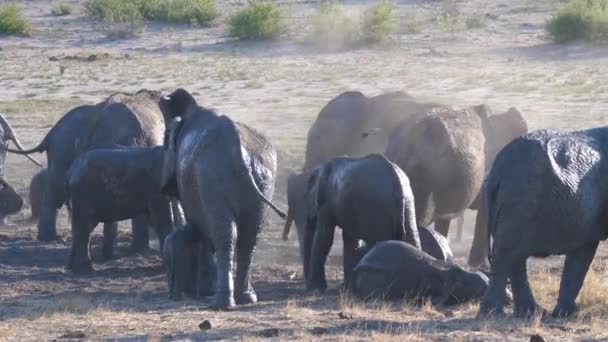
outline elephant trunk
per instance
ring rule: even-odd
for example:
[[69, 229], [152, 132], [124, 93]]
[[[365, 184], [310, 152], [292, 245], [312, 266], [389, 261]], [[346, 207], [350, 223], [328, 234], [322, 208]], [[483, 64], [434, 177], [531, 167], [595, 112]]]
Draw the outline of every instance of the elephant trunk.
[[291, 226], [294, 220], [293, 217], [292, 209], [288, 207], [286, 221], [283, 229], [282, 236], [282, 240], [284, 241], [288, 241]]
[[[4, 116], [4, 115], [0, 114], [0, 125], [4, 131], [7, 138], [14, 142], [14, 143], [21, 152], [25, 152], [24, 148], [20, 142], [15, 134], [13, 129]], [[44, 166], [38, 161], [32, 157], [27, 154], [25, 154], [28, 159], [37, 165], [41, 167]]]

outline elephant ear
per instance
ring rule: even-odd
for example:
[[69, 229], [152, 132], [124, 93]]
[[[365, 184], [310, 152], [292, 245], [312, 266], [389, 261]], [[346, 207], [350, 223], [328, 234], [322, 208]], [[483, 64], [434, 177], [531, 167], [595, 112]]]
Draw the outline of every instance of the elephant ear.
[[197, 103], [193, 96], [185, 89], [179, 88], [169, 95], [163, 98], [163, 104], [164, 108], [168, 113], [171, 118], [177, 117], [181, 117], [185, 116], [191, 107], [196, 107]]
[[179, 197], [177, 191], [176, 165], [177, 163], [177, 138], [182, 126], [182, 121], [180, 117], [175, 117], [166, 129], [163, 149], [163, 155], [161, 175], [161, 190], [164, 195], [168, 196]]
[[329, 165], [325, 164], [316, 168], [308, 178], [307, 191], [308, 215], [309, 218], [316, 216], [320, 206], [324, 201], [324, 188], [326, 187], [327, 179], [329, 172]]

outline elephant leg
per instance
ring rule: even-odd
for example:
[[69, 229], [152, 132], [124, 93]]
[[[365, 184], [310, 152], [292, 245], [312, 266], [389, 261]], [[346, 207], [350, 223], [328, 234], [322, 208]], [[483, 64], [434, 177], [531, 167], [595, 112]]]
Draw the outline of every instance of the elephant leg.
[[234, 307], [236, 304], [234, 298], [233, 265], [235, 248], [237, 236], [237, 227], [234, 219], [226, 217], [215, 217], [209, 228], [213, 237], [213, 245], [215, 248], [215, 252], [217, 263], [217, 285], [211, 306], [212, 308], [219, 309]]
[[247, 216], [240, 220], [239, 229], [239, 233], [237, 239], [237, 270], [235, 286], [235, 300], [237, 304], [249, 304], [257, 302], [257, 296], [250, 282], [250, 269], [253, 258], [258, 235], [263, 225], [264, 210], [261, 206], [255, 210], [255, 213]]
[[317, 218], [316, 229], [313, 239], [310, 262], [310, 276], [307, 280], [307, 290], [318, 290], [322, 292], [326, 290], [327, 284], [325, 274], [325, 264], [331, 248], [333, 244], [335, 225], [332, 220], [330, 220], [329, 208], [325, 207], [319, 210]]
[[58, 212], [65, 200], [64, 195], [63, 185], [59, 187], [55, 186], [51, 183], [51, 179], [50, 175], [47, 190], [45, 195], [43, 198], [40, 210], [40, 217], [38, 223], [38, 230], [37, 239], [40, 241], [50, 241], [58, 239], [56, 223]]
[[545, 311], [536, 303], [528, 281], [527, 272], [527, 258], [521, 258], [513, 264], [511, 274], [511, 283], [514, 301], [514, 316], [522, 318], [528, 318], [533, 317], [536, 313]]
[[468, 264], [474, 267], [481, 267], [487, 265], [488, 257], [489, 244], [487, 221], [485, 208], [484, 210], [482, 206], [478, 211], [476, 217], [474, 236], [468, 260]]
[[456, 232], [455, 241], [457, 242], [461, 242], [463, 238], [464, 222], [464, 213], [463, 213], [457, 217], [456, 220]]
[[437, 219], [435, 222], [436, 227], [436, 231], [443, 235], [445, 237], [447, 237], [449, 232], [450, 219]]
[[[489, 280], [489, 285], [484, 294], [481, 301], [478, 316], [479, 318], [490, 316], [504, 316], [504, 306], [506, 298], [506, 289], [508, 278], [512, 270], [513, 258], [509, 250], [511, 248], [495, 248], [494, 253]], [[516, 296], [514, 292], [514, 299]]]
[[73, 214], [72, 217], [72, 244], [69, 258], [67, 268], [74, 273], [89, 273], [93, 271], [90, 254], [90, 234], [96, 225], [92, 223], [85, 217], [79, 217], [83, 215]]
[[196, 296], [198, 298], [211, 296], [215, 294], [215, 290], [217, 286], [217, 265], [214, 258], [213, 248], [209, 239], [204, 236], [199, 243], [197, 251], [197, 264], [195, 268], [197, 269], [196, 276]]
[[304, 279], [308, 278], [307, 277], [306, 257], [305, 248], [306, 245], [305, 240], [304, 227], [301, 227], [296, 224], [297, 235], [301, 260], [303, 267], [303, 271]]
[[351, 236], [343, 231], [343, 262], [344, 284], [344, 290], [348, 291], [351, 287], [352, 283], [352, 276], [353, 270], [356, 265], [356, 257], [355, 252], [358, 247], [359, 243], [358, 239]]
[[595, 241], [585, 245], [566, 255], [561, 281], [557, 305], [554, 309], [552, 315], [556, 317], [566, 317], [574, 313], [577, 309], [575, 301], [579, 293], [591, 263], [595, 255], [599, 241]]
[[116, 250], [118, 230], [118, 226], [117, 222], [111, 222], [109, 223], [104, 223], [103, 238], [102, 254], [104, 260], [111, 260], [117, 258]]
[[149, 221], [146, 215], [141, 215], [136, 217], [131, 220], [132, 224], [132, 240], [130, 249], [132, 253], [141, 253], [149, 250]]

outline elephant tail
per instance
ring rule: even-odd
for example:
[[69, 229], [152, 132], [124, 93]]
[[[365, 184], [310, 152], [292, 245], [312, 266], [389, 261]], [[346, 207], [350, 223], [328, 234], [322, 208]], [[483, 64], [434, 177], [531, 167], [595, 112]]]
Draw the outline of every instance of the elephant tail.
[[491, 243], [492, 237], [496, 230], [499, 212], [497, 205], [496, 197], [499, 189], [499, 184], [492, 182], [490, 178], [488, 178], [482, 189], [485, 193], [483, 194], [481, 199], [485, 201], [485, 208], [487, 212], [487, 238], [488, 260], [491, 266], [492, 262], [492, 247]]
[[249, 167], [245, 165], [246, 172], [252, 185], [260, 199], [276, 212], [281, 218], [285, 220], [287, 217], [287, 215], [272, 203], [262, 192], [258, 186], [255, 180], [252, 172], [258, 168], [253, 167]]

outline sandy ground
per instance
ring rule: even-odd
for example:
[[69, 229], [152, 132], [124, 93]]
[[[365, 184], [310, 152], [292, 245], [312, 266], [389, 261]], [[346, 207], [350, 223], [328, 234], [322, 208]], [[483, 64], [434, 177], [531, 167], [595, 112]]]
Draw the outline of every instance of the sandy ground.
[[[77, 13], [64, 17], [50, 16], [50, 1], [33, 0], [20, 3], [38, 30], [30, 37], [0, 37], [0, 111], [5, 112], [25, 146], [35, 146], [64, 111], [78, 104], [96, 102], [116, 91], [136, 91], [142, 87], [169, 92], [180, 86], [194, 93], [199, 101], [267, 133], [279, 152], [280, 169], [275, 200], [285, 208], [285, 175], [301, 165], [307, 129], [323, 104], [344, 90], [360, 90], [370, 95], [391, 90], [404, 90], [422, 99], [435, 100], [459, 106], [488, 102], [497, 112], [514, 105], [524, 112], [533, 128], [579, 129], [605, 124], [608, 107], [607, 47], [580, 44], [557, 46], [547, 42], [542, 26], [559, 1], [459, 1], [461, 14], [481, 20], [481, 27], [452, 34], [432, 22], [445, 1], [398, 1], [400, 29], [394, 40], [383, 46], [352, 50], [326, 51], [300, 43], [305, 22], [315, 3], [290, 1], [292, 27], [298, 28], [288, 39], [270, 43], [236, 43], [224, 37], [224, 24], [208, 29], [153, 24], [137, 39], [112, 41], [104, 37], [78, 10], [80, 1], [72, 1]], [[101, 264], [97, 249], [94, 258], [95, 274], [77, 277], [64, 271], [70, 240], [69, 228], [63, 211], [58, 222], [64, 242], [37, 243], [34, 224], [0, 229], [0, 340], [52, 340], [72, 337], [134, 341], [240, 339], [389, 340], [433, 340], [450, 341], [527, 340], [536, 333], [551, 341], [608, 340], [608, 300], [605, 295], [605, 247], [600, 251], [580, 298], [582, 314], [568, 321], [527, 322], [511, 319], [498, 322], [475, 321], [476, 303], [439, 311], [427, 306], [415, 308], [403, 303], [360, 303], [338, 293], [335, 289], [341, 278], [339, 242], [333, 251], [328, 271], [332, 289], [320, 297], [305, 294], [294, 235], [289, 243], [280, 240], [281, 221], [274, 218], [261, 237], [254, 269], [254, 284], [261, 302], [229, 312], [208, 311], [209, 300], [169, 301], [158, 250], [138, 257], [125, 253], [130, 239], [128, 226], [121, 224], [121, 259]], [[544, 307], [553, 308], [558, 281], [560, 258], [530, 261], [535, 292]], [[24, 196], [36, 168], [21, 156], [9, 156], [6, 175]], [[459, 258], [467, 258], [474, 215], [467, 213], [465, 241], [453, 246]], [[345, 1], [354, 12], [373, 2]], [[219, 2], [227, 13], [243, 1]], [[209, 319], [213, 328], [202, 332], [197, 325]], [[13, 220], [29, 216], [28, 207]], [[347, 313], [348, 319], [339, 319], [338, 312]], [[86, 61], [92, 54], [99, 56], [95, 61]]]

